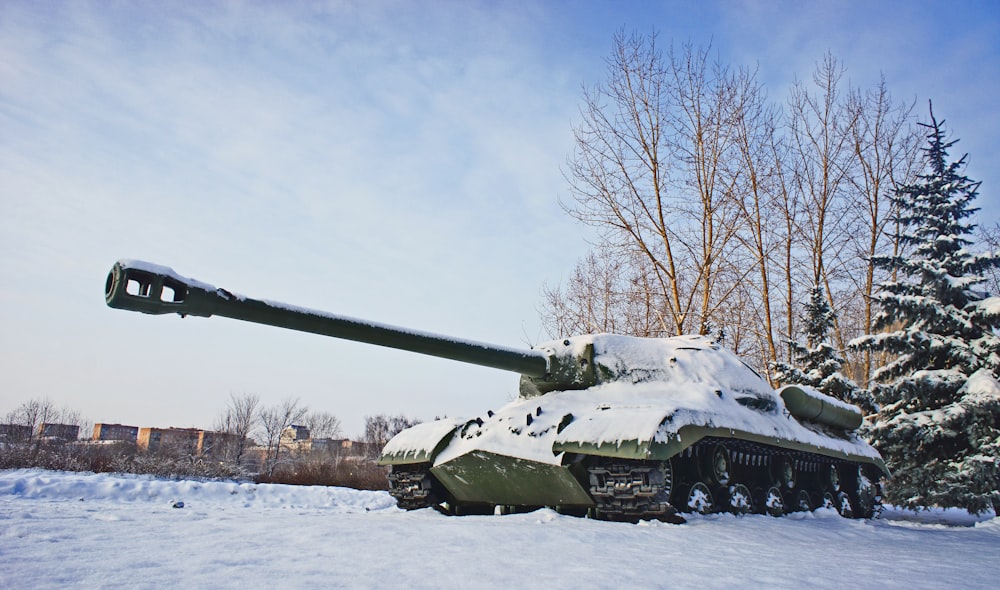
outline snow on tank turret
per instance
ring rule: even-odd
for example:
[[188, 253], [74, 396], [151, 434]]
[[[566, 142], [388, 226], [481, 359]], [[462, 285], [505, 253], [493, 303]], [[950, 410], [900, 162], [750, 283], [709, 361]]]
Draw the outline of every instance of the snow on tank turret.
[[705, 337], [639, 338], [606, 334], [584, 335], [549, 342], [527, 351], [414, 331], [242, 296], [180, 276], [167, 267], [136, 261], [116, 262], [106, 281], [106, 302], [112, 307], [154, 314], [215, 315], [397, 348], [521, 373], [519, 399], [471, 420], [442, 419], [400, 431], [382, 450], [378, 463], [389, 467], [390, 492], [405, 509], [433, 507], [456, 514], [533, 509], [541, 506], [613, 520], [659, 519], [679, 522], [678, 512], [760, 512], [776, 515], [828, 505], [846, 516], [871, 517], [881, 501], [879, 480], [889, 474], [878, 452], [856, 435], [862, 419], [860, 410], [806, 387], [787, 386], [778, 391], [734, 354]]

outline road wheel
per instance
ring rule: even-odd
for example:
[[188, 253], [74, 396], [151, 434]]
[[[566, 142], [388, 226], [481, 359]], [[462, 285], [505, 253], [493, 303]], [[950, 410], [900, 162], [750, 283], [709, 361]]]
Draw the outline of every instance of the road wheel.
[[731, 463], [729, 451], [721, 444], [716, 444], [711, 449], [707, 456], [703, 457], [701, 468], [702, 475], [701, 479], [715, 486], [725, 486], [729, 484], [731, 471]]
[[808, 512], [812, 510], [812, 503], [809, 494], [806, 490], [799, 490], [794, 496], [794, 503], [792, 503], [793, 509], [796, 511]]
[[836, 464], [829, 464], [824, 468], [825, 472], [825, 484], [827, 489], [832, 492], [839, 492], [841, 487], [840, 476]]
[[765, 491], [763, 503], [763, 508], [766, 513], [772, 516], [778, 517], [783, 515], [785, 511], [781, 490], [776, 486], [772, 486]]
[[741, 483], [737, 483], [728, 487], [729, 494], [728, 509], [730, 513], [737, 515], [744, 515], [751, 512], [753, 507], [753, 502], [750, 490], [747, 486]]
[[705, 483], [701, 482], [695, 482], [689, 487], [685, 504], [685, 509], [691, 512], [702, 514], [708, 514], [714, 511], [715, 507], [711, 491]]
[[786, 489], [791, 489], [795, 487], [796, 479], [796, 475], [792, 461], [786, 457], [776, 457], [772, 465], [772, 477], [773, 481], [779, 488]]

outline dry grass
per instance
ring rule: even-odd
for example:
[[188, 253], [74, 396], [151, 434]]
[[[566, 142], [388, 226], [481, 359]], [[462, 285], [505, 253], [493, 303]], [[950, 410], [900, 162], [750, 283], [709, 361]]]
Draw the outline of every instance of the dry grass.
[[89, 445], [28, 442], [0, 445], [0, 469], [37, 468], [66, 471], [88, 471], [98, 473], [122, 473], [143, 474], [175, 479], [188, 478], [254, 481], [258, 483], [281, 483], [295, 485], [313, 485], [336, 486], [368, 490], [383, 490], [388, 488], [387, 469], [367, 460], [356, 458], [330, 460], [314, 459], [299, 459], [281, 464], [268, 476], [253, 473], [233, 463], [180, 454], [145, 454], [136, 452], [135, 445], [126, 443], [95, 446]]
[[254, 479], [259, 483], [280, 483], [296, 485], [313, 485], [336, 486], [365, 490], [388, 490], [387, 468], [378, 466], [368, 461], [344, 461], [334, 462], [302, 461], [277, 466], [270, 477], [259, 475]]

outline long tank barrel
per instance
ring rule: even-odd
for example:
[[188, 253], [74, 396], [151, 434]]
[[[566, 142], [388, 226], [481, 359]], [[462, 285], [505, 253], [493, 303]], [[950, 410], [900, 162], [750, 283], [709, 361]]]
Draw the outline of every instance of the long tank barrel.
[[264, 300], [248, 298], [217, 287], [178, 275], [170, 268], [141, 261], [121, 260], [114, 265], [107, 278], [105, 292], [107, 305], [114, 308], [153, 314], [176, 314], [206, 317], [214, 315], [399, 349], [515, 372], [533, 378], [543, 378], [549, 373], [548, 356], [538, 350], [521, 350], [405, 329]]

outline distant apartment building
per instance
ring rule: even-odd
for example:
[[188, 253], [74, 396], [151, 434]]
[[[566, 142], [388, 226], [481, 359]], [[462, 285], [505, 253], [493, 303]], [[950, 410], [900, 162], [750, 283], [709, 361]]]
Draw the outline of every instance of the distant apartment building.
[[369, 454], [373, 448], [376, 452], [381, 449], [377, 447], [374, 447], [371, 443], [359, 441], [355, 441], [346, 438], [344, 439], [333, 439], [333, 442], [339, 443], [341, 451], [344, 455], [355, 456], [364, 456]]
[[139, 429], [138, 427], [119, 424], [95, 423], [92, 439], [94, 441], [122, 441], [135, 443], [137, 440]]
[[202, 431], [192, 428], [166, 428], [146, 427], [139, 429], [137, 436], [137, 445], [140, 450], [152, 453], [164, 451], [169, 451], [193, 455], [199, 454], [199, 436]]
[[11, 443], [27, 441], [31, 438], [32, 430], [30, 426], [17, 424], [0, 424], [0, 442], [6, 442]]
[[291, 425], [282, 431], [281, 438], [282, 442], [290, 443], [292, 442], [310, 440], [311, 436], [309, 428], [301, 425]]
[[199, 454], [207, 457], [220, 458], [225, 457], [230, 449], [235, 449], [239, 442], [240, 438], [238, 435], [229, 433], [210, 431], [201, 431], [199, 443]]
[[359, 455], [365, 455], [369, 447], [368, 443], [358, 441], [354, 441], [348, 438], [333, 439], [327, 438], [325, 439], [313, 439], [313, 452], [319, 452], [336, 453], [344, 456]]
[[222, 455], [227, 445], [238, 442], [238, 435], [208, 431], [192, 428], [150, 428], [139, 428], [136, 440], [137, 446], [140, 450], [151, 453], [162, 452], [174, 452], [187, 455], [212, 457]]
[[290, 425], [283, 430], [279, 439], [279, 445], [281, 449], [288, 451], [300, 453], [307, 453], [311, 451], [312, 447], [312, 441], [310, 431], [308, 427], [299, 425]]
[[343, 447], [343, 441], [340, 439], [320, 438], [318, 439], [311, 439], [311, 445], [309, 450], [314, 453], [339, 454]]
[[74, 441], [78, 438], [79, 432], [79, 426], [70, 424], [48, 423], [40, 423], [38, 430], [38, 434], [40, 438], [49, 439], [54, 439], [66, 441]]
[[292, 437], [290, 432], [287, 428], [281, 439], [282, 449], [305, 454], [322, 454], [344, 458], [354, 456], [362, 456], [367, 453], [369, 445], [363, 442], [353, 441], [347, 438], [304, 438], [296, 439]]

